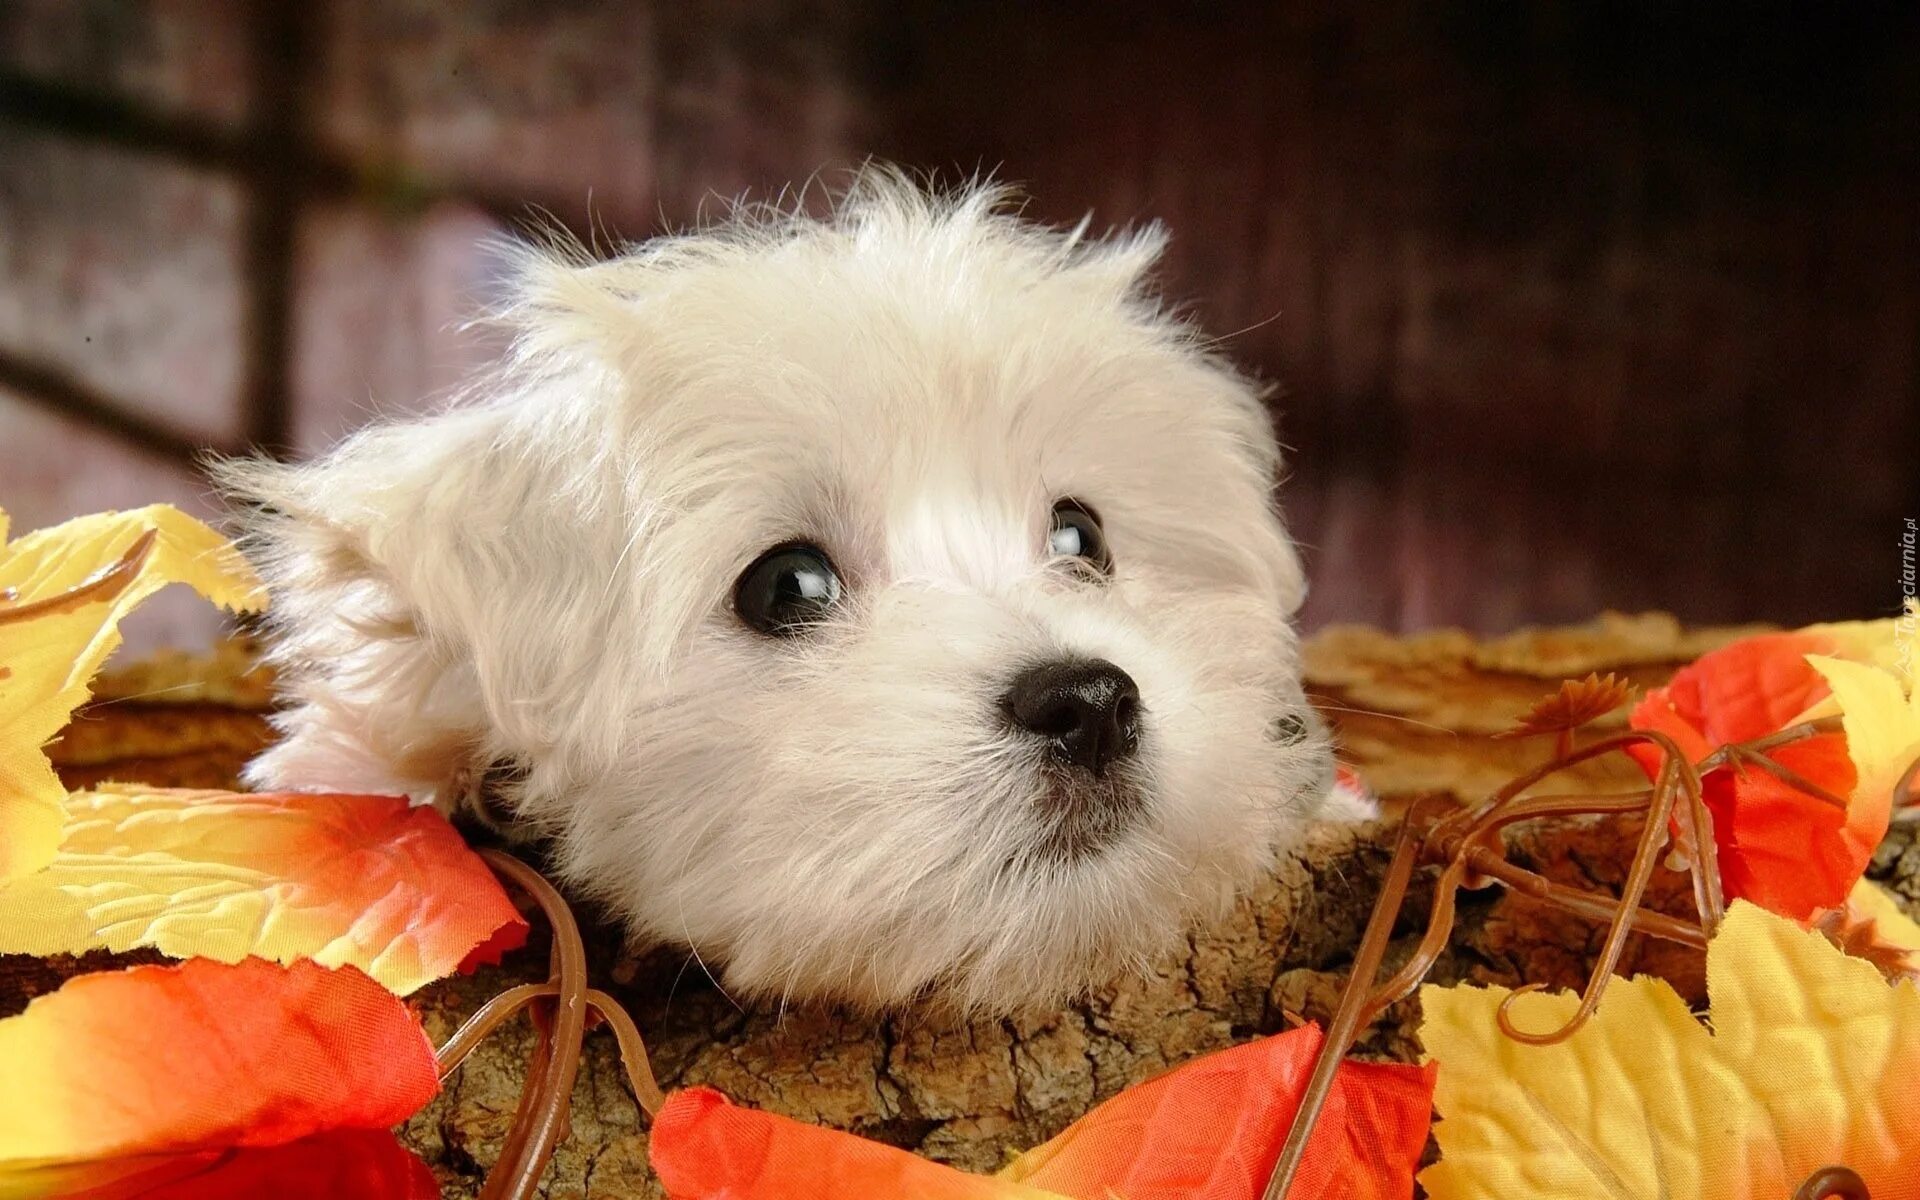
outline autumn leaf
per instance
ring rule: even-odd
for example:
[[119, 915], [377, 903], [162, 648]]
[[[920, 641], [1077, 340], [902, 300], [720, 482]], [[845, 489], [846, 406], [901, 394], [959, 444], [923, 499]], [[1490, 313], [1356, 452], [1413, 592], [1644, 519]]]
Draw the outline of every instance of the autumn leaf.
[[286, 968], [254, 958], [231, 966], [197, 958], [175, 966], [151, 966], [79, 976], [0, 1024], [0, 1064], [5, 1064], [6, 1086], [0, 1089], [0, 1194], [42, 1184], [51, 1166], [142, 1156], [281, 1146], [320, 1132], [341, 1129], [387, 1129], [415, 1113], [437, 1090], [435, 1055], [421, 1028], [399, 999], [354, 968], [329, 969], [306, 961]]
[[911, 1197], [915, 1200], [1062, 1200], [1057, 1194], [960, 1171], [869, 1139], [730, 1104], [722, 1094], [708, 1087], [675, 1091], [655, 1119], [649, 1145], [651, 1163], [671, 1200], [867, 1200], [874, 1197]]
[[[1802, 629], [1801, 633], [1827, 640], [1833, 646], [1827, 653], [1851, 661], [1867, 664], [1888, 672], [1903, 673], [1912, 666], [1912, 648], [1904, 644], [1900, 631], [1901, 621], [1885, 619], [1817, 624]], [[1907, 597], [1903, 605], [1906, 622], [1920, 620], [1920, 598]]]
[[[1702, 779], [1703, 797], [1711, 814], [1725, 892], [1731, 898], [1747, 898], [1774, 912], [1801, 920], [1842, 903], [1886, 829], [1885, 808], [1870, 798], [1844, 808], [1807, 792], [1752, 763], [1744, 763], [1713, 770]], [[1827, 653], [1838, 645], [1830, 636], [1799, 633], [1746, 638], [1710, 653], [1678, 672], [1668, 686], [1651, 691], [1630, 713], [1630, 726], [1666, 733], [1694, 763], [1703, 760], [1724, 745], [1752, 740], [1781, 730], [1831, 693], [1827, 681], [1807, 662], [1807, 655]], [[1770, 752], [1777, 763], [1842, 800], [1854, 795], [1857, 774], [1842, 733], [1816, 735]], [[1639, 744], [1628, 750], [1651, 776], [1658, 767], [1658, 751]]]
[[409, 806], [405, 798], [297, 793], [254, 794], [111, 786], [66, 797], [64, 838], [47, 868], [0, 888], [0, 952], [44, 954], [153, 947], [173, 957], [203, 956], [227, 963], [258, 956], [285, 963], [307, 958], [326, 966], [353, 965], [402, 995], [465, 966], [492, 960], [524, 941], [527, 927], [492, 874], [435, 809]]
[[[1307, 1026], [1211, 1055], [1118, 1094], [1044, 1145], [1023, 1154], [993, 1179], [969, 1175], [865, 1139], [734, 1106], [708, 1088], [673, 1094], [656, 1122], [651, 1145], [653, 1164], [673, 1200], [864, 1200], [881, 1195], [934, 1200], [1255, 1200], [1262, 1195], [1322, 1041], [1318, 1027]], [[1349, 1062], [1341, 1066], [1290, 1197], [1339, 1195], [1357, 1200], [1405, 1200], [1427, 1134], [1433, 1079], [1431, 1069]]]
[[264, 590], [239, 553], [212, 530], [167, 505], [157, 505], [137, 510], [84, 517], [7, 542], [6, 514], [0, 511], [0, 882], [37, 869], [51, 859], [60, 837], [62, 787], [41, 748], [58, 733], [86, 697], [89, 681], [119, 642], [118, 621], [146, 597], [168, 583], [185, 582], [213, 602], [234, 611], [252, 611], [264, 605]]
[[[1441, 1161], [1419, 1177], [1433, 1200], [1508, 1200], [1519, 1195], [1594, 1200], [1656, 1195], [1676, 1200], [1782, 1200], [1816, 1169], [1839, 1164], [1859, 1172], [1876, 1200], [1920, 1199], [1920, 1136], [1915, 1136], [1915, 1076], [1920, 1073], [1920, 986], [1886, 983], [1869, 962], [1846, 956], [1820, 936], [1748, 903], [1736, 903], [1707, 950], [1710, 1026], [1695, 1018], [1668, 984], [1652, 978], [1613, 981], [1592, 1020], [1563, 1042], [1536, 1047], [1510, 1039], [1495, 1024], [1506, 988], [1424, 987], [1422, 1041], [1440, 1071], [1436, 1100]], [[1579, 1003], [1566, 993], [1522, 998], [1511, 1015], [1522, 1028], [1550, 1028], [1568, 1019]]]
[[1858, 774], [1854, 803], [1871, 807], [1883, 831], [1894, 786], [1920, 755], [1920, 690], [1890, 671], [1836, 657], [1812, 655], [1807, 662], [1828, 683], [1844, 729], [1848, 751]]
[[[1323, 1040], [1319, 1026], [1309, 1025], [1211, 1055], [1119, 1094], [1043, 1145], [1019, 1157], [1002, 1176], [1088, 1200], [1117, 1195], [1133, 1200], [1257, 1200], [1262, 1195]], [[1395, 1064], [1343, 1063], [1289, 1196], [1317, 1197], [1337, 1192], [1350, 1200], [1403, 1200], [1411, 1195], [1414, 1169], [1427, 1138], [1433, 1073]]]
[[25, 1170], [0, 1179], [0, 1200], [261, 1200], [289, 1200], [438, 1200], [442, 1193], [431, 1169], [388, 1130], [339, 1129], [315, 1134], [281, 1146], [145, 1156]]
[[1618, 708], [1630, 699], [1633, 686], [1611, 673], [1603, 676], [1591, 672], [1584, 680], [1565, 680], [1556, 692], [1537, 703], [1508, 730], [1497, 735], [1502, 738], [1515, 738], [1546, 734], [1563, 734], [1579, 728]]

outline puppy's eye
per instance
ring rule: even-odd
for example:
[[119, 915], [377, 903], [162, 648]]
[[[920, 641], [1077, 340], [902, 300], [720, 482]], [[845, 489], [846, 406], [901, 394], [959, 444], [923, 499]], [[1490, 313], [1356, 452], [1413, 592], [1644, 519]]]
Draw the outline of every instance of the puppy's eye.
[[1112, 558], [1098, 518], [1091, 508], [1072, 498], [1063, 498], [1053, 505], [1048, 550], [1054, 557], [1079, 559], [1100, 574], [1111, 574], [1113, 567]]
[[826, 554], [815, 546], [791, 543], [766, 552], [743, 572], [735, 587], [735, 606], [742, 619], [755, 630], [773, 636], [792, 636], [823, 619], [839, 601], [844, 587]]

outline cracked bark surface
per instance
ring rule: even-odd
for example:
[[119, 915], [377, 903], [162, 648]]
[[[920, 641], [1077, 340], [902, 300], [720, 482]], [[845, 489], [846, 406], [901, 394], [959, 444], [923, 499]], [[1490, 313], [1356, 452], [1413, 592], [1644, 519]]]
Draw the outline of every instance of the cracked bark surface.
[[[1271, 875], [1221, 923], [1195, 933], [1144, 976], [1113, 980], [1061, 1011], [971, 1022], [920, 1010], [879, 1021], [821, 1009], [741, 1010], [681, 951], [626, 957], [614, 932], [586, 922], [595, 983], [621, 999], [642, 1027], [663, 1086], [711, 1084], [738, 1101], [856, 1132], [973, 1170], [991, 1170], [1121, 1089], [1196, 1055], [1284, 1027], [1292, 1015], [1323, 1019], [1332, 1008], [1386, 861], [1395, 810], [1417, 794], [1439, 791], [1472, 801], [1550, 753], [1544, 744], [1490, 738], [1563, 678], [1611, 669], [1655, 685], [1680, 664], [1745, 630], [1684, 631], [1663, 616], [1644, 616], [1481, 641], [1454, 632], [1398, 638], [1360, 629], [1331, 629], [1311, 641], [1306, 658], [1309, 689], [1341, 730], [1346, 756], [1384, 793], [1390, 816], [1374, 826], [1323, 829], [1277, 860]], [[55, 751], [64, 775], [75, 785], [113, 776], [221, 786], [263, 737], [264, 688], [237, 653], [213, 664], [180, 663], [105, 682], [100, 704]], [[1464, 895], [1456, 934], [1431, 979], [1575, 986], [1583, 979], [1602, 935], [1592, 923], [1495, 890]], [[448, 1197], [474, 1197], [510, 1123], [534, 1035], [523, 1019], [501, 1029], [405, 1130], [406, 1140], [433, 1166]], [[573, 1101], [571, 1136], [561, 1143], [543, 1193], [554, 1200], [652, 1198], [662, 1195], [646, 1168], [646, 1126], [627, 1089], [611, 1037], [591, 1033]], [[1616, 891], [1636, 826], [1628, 820], [1521, 827], [1510, 841], [1513, 860], [1571, 884]], [[413, 1000], [436, 1043], [493, 993], [545, 975], [544, 943], [539, 933], [505, 965], [428, 987]], [[69, 974], [112, 961], [96, 954], [79, 961], [0, 959], [0, 1012], [11, 1011]], [[1911, 827], [1896, 827], [1871, 870], [1912, 908], [1920, 906], [1920, 846]], [[1634, 938], [1621, 970], [1664, 975], [1694, 999], [1702, 988], [1698, 954]], [[1406, 1059], [1416, 1056], [1417, 999], [1397, 1005], [1361, 1042], [1362, 1053]], [[1642, 781], [1624, 760], [1568, 777], [1565, 790], [1619, 790]], [[1389, 966], [1405, 955], [1425, 918], [1426, 895], [1414, 891]], [[1651, 902], [1685, 915], [1691, 902], [1678, 877], [1660, 872]]]

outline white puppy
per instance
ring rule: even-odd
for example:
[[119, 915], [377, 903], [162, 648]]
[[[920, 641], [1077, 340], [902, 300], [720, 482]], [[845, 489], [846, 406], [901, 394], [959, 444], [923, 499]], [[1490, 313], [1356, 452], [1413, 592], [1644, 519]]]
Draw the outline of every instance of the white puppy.
[[471, 396], [437, 416], [371, 427], [312, 464], [225, 463], [225, 483], [256, 508], [252, 542], [274, 588], [275, 652], [288, 698], [283, 741], [252, 765], [253, 785], [404, 793], [452, 807], [478, 798], [516, 830], [548, 838], [564, 881], [619, 913], [640, 938], [689, 945], [742, 991], [886, 1006], [929, 992], [995, 1010], [1058, 999], [1168, 944], [1256, 872], [1329, 794], [1331, 753], [1301, 693], [1291, 616], [1304, 591], [1298, 558], [1271, 504], [1278, 454], [1259, 392], [1144, 290], [1160, 234], [1098, 240], [1021, 223], [990, 187], [930, 196], [892, 173], [867, 172], [825, 220], [761, 211], [595, 263], [549, 251], [521, 251], [505, 321], [515, 348]]

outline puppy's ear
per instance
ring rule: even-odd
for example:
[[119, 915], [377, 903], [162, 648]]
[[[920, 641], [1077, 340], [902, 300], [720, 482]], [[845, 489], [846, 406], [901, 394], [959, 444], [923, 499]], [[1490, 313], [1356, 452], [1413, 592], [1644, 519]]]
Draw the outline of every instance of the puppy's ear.
[[277, 719], [287, 737], [249, 768], [248, 781], [258, 786], [395, 791], [440, 799], [479, 762], [536, 751], [570, 735], [566, 717], [598, 702], [614, 655], [599, 640], [619, 591], [610, 580], [588, 578], [604, 549], [589, 542], [610, 537], [619, 503], [600, 489], [590, 449], [571, 459], [563, 449], [569, 441], [591, 448], [599, 438], [569, 436], [566, 405], [493, 404], [366, 430], [316, 462], [294, 465], [243, 459], [214, 465], [216, 478], [245, 508], [243, 545], [262, 569], [270, 590], [271, 652], [291, 707]]
[[1114, 303], [1133, 304], [1152, 310], [1157, 316], [1162, 304], [1152, 291], [1153, 273], [1165, 253], [1170, 238], [1165, 228], [1156, 222], [1099, 237], [1091, 234], [1092, 214], [1064, 233], [1058, 248], [1064, 259], [1061, 272]]
[[[1245, 568], [1277, 602], [1285, 615], [1293, 616], [1305, 599], [1306, 581], [1297, 548], [1286, 532], [1273, 498], [1283, 474], [1281, 456], [1268, 403], [1271, 390], [1238, 372], [1226, 359], [1195, 348], [1191, 361], [1198, 371], [1197, 391], [1209, 394], [1224, 418], [1224, 435], [1231, 444], [1231, 470], [1211, 473], [1204, 486], [1221, 489], [1224, 509], [1250, 518], [1233, 527], [1229, 557], [1247, 557]], [[1153, 288], [1153, 273], [1168, 247], [1168, 233], [1157, 223], [1105, 237], [1090, 236], [1091, 215], [1060, 238], [1061, 273], [1074, 281], [1083, 299], [1134, 309], [1143, 323], [1169, 330], [1173, 342], [1187, 345], [1184, 324], [1169, 315]]]
[[1257, 482], [1264, 488], [1272, 521], [1269, 526], [1273, 535], [1265, 549], [1264, 558], [1272, 588], [1286, 616], [1296, 616], [1307, 595], [1308, 585], [1298, 547], [1287, 529], [1278, 501], [1278, 490], [1285, 477], [1283, 457], [1274, 426], [1275, 418], [1269, 406], [1271, 390], [1254, 385], [1237, 375], [1239, 416], [1245, 432], [1240, 440], [1242, 451], [1252, 462]]

